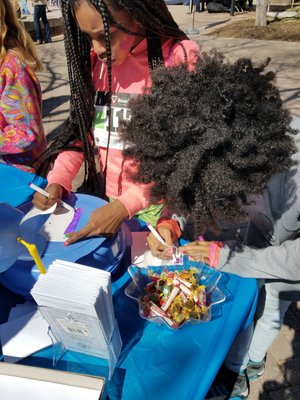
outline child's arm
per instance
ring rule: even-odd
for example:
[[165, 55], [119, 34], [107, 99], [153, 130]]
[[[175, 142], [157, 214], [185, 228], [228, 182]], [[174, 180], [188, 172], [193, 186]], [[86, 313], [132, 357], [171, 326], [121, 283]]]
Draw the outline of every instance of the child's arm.
[[300, 280], [300, 238], [296, 238], [298, 239], [285, 241], [279, 246], [271, 246], [264, 249], [256, 249], [245, 246], [241, 246], [241, 248], [237, 248], [235, 243], [226, 243], [221, 250], [219, 264], [217, 268], [227, 272], [233, 273], [245, 277], [277, 279], [283, 279], [293, 281]]
[[[64, 195], [68, 195], [72, 189], [72, 183], [80, 169], [82, 163], [83, 165], [84, 157], [83, 153], [72, 150], [66, 150], [59, 154], [56, 159], [53, 166], [52, 170], [48, 174], [47, 179], [49, 184], [59, 184], [64, 190]], [[79, 141], [75, 145], [80, 146]]]
[[[268, 182], [268, 189], [270, 196], [270, 201], [275, 211], [273, 216], [275, 223], [274, 223], [270, 246], [260, 249], [253, 248], [243, 245], [239, 245], [234, 241], [225, 243], [220, 253], [220, 260], [217, 268], [246, 277], [293, 280], [300, 280], [300, 223], [299, 219], [300, 211], [300, 171], [299, 167], [293, 167], [289, 172], [275, 176]], [[299, 158], [299, 153], [295, 153], [295, 159]]]
[[262, 249], [257, 249], [242, 245], [238, 245], [236, 241], [231, 241], [225, 242], [218, 247], [212, 247], [212, 243], [220, 243], [218, 242], [209, 242], [203, 241], [190, 243], [180, 248], [184, 253], [190, 255], [193, 259], [205, 262], [214, 267], [225, 272], [229, 272], [244, 277], [248, 277], [268, 279], [282, 279], [294, 281], [300, 279], [300, 238], [296, 238], [298, 239], [285, 241], [279, 246], [272, 246]]

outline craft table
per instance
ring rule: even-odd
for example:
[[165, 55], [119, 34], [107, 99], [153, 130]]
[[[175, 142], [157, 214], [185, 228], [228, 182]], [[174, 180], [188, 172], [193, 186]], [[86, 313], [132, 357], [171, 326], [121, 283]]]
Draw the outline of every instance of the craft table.
[[[224, 274], [221, 279], [220, 284], [227, 296], [226, 302], [216, 306], [213, 313], [213, 319], [209, 322], [204, 322], [197, 325], [190, 325], [176, 331], [171, 330], [165, 326], [147, 322], [139, 317], [137, 303], [124, 294], [124, 289], [130, 281], [130, 277], [126, 270], [126, 262], [124, 262], [114, 276], [113, 293], [115, 312], [118, 321], [123, 343], [122, 351], [114, 374], [111, 381], [107, 383], [107, 389], [110, 400], [158, 400], [162, 399], [203, 400], [237, 333], [252, 320], [256, 302], [257, 292], [256, 281], [252, 279], [247, 279], [228, 274]], [[101, 376], [107, 374], [107, 369], [104, 363], [96, 358], [73, 352], [66, 352], [55, 365], [56, 369]], [[52, 361], [53, 352], [51, 348], [47, 348], [21, 361], [25, 364], [49, 368], [53, 368]], [[6, 289], [0, 286], [0, 296], [6, 296], [5, 307], [1, 307], [2, 319], [10, 302], [14, 302], [14, 296], [8, 293]]]
[[[200, 400], [204, 398], [236, 335], [253, 320], [257, 297], [257, 291], [256, 280], [243, 278], [223, 273], [219, 285], [227, 297], [225, 302], [214, 307], [211, 321], [198, 324], [185, 326], [181, 329], [174, 331], [163, 325], [156, 325], [140, 318], [138, 312], [138, 304], [124, 294], [124, 288], [132, 281], [126, 269], [130, 263], [130, 248], [128, 247], [117, 271], [112, 275], [113, 283], [113, 297], [116, 318], [118, 322], [123, 343], [121, 354], [118, 363], [111, 381], [107, 382], [107, 390], [110, 400], [167, 400], [171, 399], [190, 400]], [[94, 357], [68, 351], [58, 361], [53, 368], [53, 350], [50, 346], [21, 361], [25, 364], [101, 376], [107, 376], [108, 369], [104, 361]], [[11, 307], [24, 301], [21, 297], [12, 293], [0, 284], [0, 323], [6, 322]], [[25, 197], [17, 199], [17, 203], [12, 205], [16, 206], [28, 200], [26, 192]]]

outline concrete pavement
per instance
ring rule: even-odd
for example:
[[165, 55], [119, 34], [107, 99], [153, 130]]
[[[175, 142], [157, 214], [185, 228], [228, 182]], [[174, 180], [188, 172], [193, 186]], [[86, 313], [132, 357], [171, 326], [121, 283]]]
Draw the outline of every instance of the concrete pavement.
[[[230, 23], [239, 18], [246, 18], [255, 14], [249, 13], [238, 14], [232, 17], [228, 13], [220, 14], [196, 13], [195, 16], [187, 14], [188, 10], [186, 6], [169, 6], [170, 11], [181, 28], [186, 30], [193, 25], [194, 17], [194, 27], [199, 28], [199, 34], [191, 36], [200, 46], [203, 51], [207, 51], [213, 48], [223, 52], [225, 56], [232, 60], [245, 56], [250, 57], [256, 62], [264, 61], [268, 55], [273, 59], [269, 67], [277, 72], [277, 82], [285, 107], [300, 117], [300, 42], [267, 41], [244, 39], [219, 38], [209, 35], [215, 27]], [[278, 338], [273, 345], [269, 352], [265, 372], [262, 377], [251, 383], [251, 393], [248, 400], [300, 400], [300, 312], [297, 308], [297, 304], [293, 304], [286, 316], [284, 325]], [[52, 137], [58, 133], [68, 114], [69, 104], [69, 90], [66, 63], [64, 53], [63, 36], [55, 36], [51, 44], [38, 45], [38, 51], [46, 69], [39, 76], [43, 91], [44, 107], [43, 111], [45, 128], [48, 138]], [[60, 10], [54, 10], [48, 14], [48, 20], [60, 18]]]

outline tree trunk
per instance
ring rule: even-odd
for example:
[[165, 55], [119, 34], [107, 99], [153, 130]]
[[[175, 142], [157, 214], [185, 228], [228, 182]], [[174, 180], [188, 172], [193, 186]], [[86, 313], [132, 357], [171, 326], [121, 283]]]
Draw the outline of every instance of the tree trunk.
[[270, 0], [257, 0], [256, 5], [256, 15], [255, 26], [264, 27], [267, 25], [267, 13], [268, 1]]

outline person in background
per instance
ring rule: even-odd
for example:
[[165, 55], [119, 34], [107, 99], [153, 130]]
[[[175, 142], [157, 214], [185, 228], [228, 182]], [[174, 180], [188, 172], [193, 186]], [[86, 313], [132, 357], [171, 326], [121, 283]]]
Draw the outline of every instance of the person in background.
[[[50, 145], [44, 157], [44, 168], [50, 167], [51, 171], [47, 174], [49, 198], [36, 193], [33, 201], [38, 208], [47, 209], [70, 192], [72, 183], [81, 165], [85, 163], [85, 172], [84, 181], [85, 191], [92, 190], [100, 196], [105, 196], [111, 201], [106, 205], [93, 211], [86, 226], [77, 232], [71, 233], [67, 245], [83, 237], [98, 235], [110, 236], [118, 231], [122, 222], [137, 215], [139, 219], [155, 225], [160, 213], [162, 206], [151, 207], [147, 197], [147, 188], [142, 184], [134, 184], [128, 180], [124, 172], [127, 168], [135, 168], [134, 164], [127, 165], [122, 155], [123, 144], [119, 137], [120, 124], [122, 120], [130, 118], [129, 99], [144, 91], [151, 84], [150, 71], [162, 63], [168, 67], [184, 61], [191, 69], [199, 50], [198, 45], [189, 40], [184, 32], [176, 24], [163, 0], [92, 0], [67, 0], [62, 3], [62, 12], [65, 27], [64, 36], [71, 91], [71, 105], [70, 116], [61, 134]], [[98, 163], [102, 176], [102, 189], [100, 188], [94, 154], [94, 145], [98, 147]]]
[[46, 146], [46, 141], [42, 121], [42, 99], [40, 85], [35, 71], [42, 71], [42, 64], [37, 56], [33, 42], [19, 22], [13, 3], [9, 0], [0, 0], [0, 161], [29, 172], [36, 172], [39, 165], [38, 159]]
[[30, 12], [28, 7], [27, 0], [21, 0], [21, 14], [24, 16], [30, 15]]
[[[51, 32], [49, 22], [47, 18], [47, 0], [33, 0], [32, 4], [34, 8], [34, 24], [35, 28], [36, 44], [39, 45], [43, 43], [43, 42], [47, 43], [51, 43]], [[44, 36], [42, 33], [41, 27], [40, 20], [42, 20], [44, 27]]]
[[[128, 171], [133, 181], [150, 185], [150, 199], [154, 204], [163, 200], [169, 209], [185, 217], [192, 216], [194, 223], [194, 241], [181, 247], [182, 252], [193, 259], [204, 262], [217, 269], [247, 277], [260, 278], [260, 294], [255, 327], [252, 323], [236, 340], [214, 383], [218, 388], [218, 394], [227, 394], [226, 399], [246, 399], [249, 392], [249, 379], [254, 379], [263, 374], [267, 351], [279, 332], [285, 313], [292, 301], [300, 301], [300, 134], [290, 126], [291, 117], [288, 111], [282, 107], [279, 91], [274, 84], [274, 73], [264, 71], [267, 64], [254, 67], [250, 59], [240, 59], [233, 63], [226, 63], [220, 54], [203, 55], [193, 71], [188, 71], [184, 65], [168, 69], [161, 67], [152, 73], [152, 90], [131, 101], [132, 119], [126, 122], [121, 136], [127, 146], [123, 154], [138, 165], [136, 172]], [[155, 251], [165, 249], [156, 238], [152, 237], [150, 244]], [[158, 225], [157, 231], [165, 238], [167, 226], [162, 230]], [[168, 238], [173, 228], [170, 224]]]
[[253, 11], [253, 0], [248, 0], [248, 5], [246, 5], [246, 10], [251, 11]]
[[51, 0], [50, 4], [51, 4], [52, 7], [57, 7], [58, 9], [59, 5], [59, 0]]
[[202, 7], [203, 9], [200, 8], [200, 0], [189, 0], [189, 2], [187, 3], [189, 6], [189, 13], [191, 14], [194, 10], [194, 8], [196, 12], [200, 13], [201, 11], [205, 11], [204, 7], [204, 3], [203, 0], [202, 1]]

